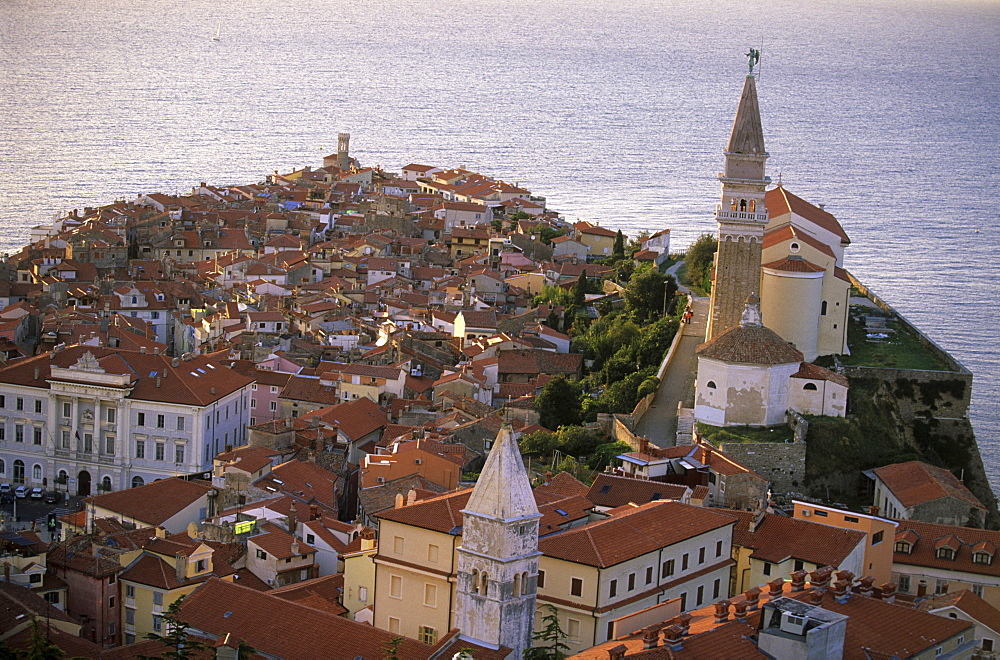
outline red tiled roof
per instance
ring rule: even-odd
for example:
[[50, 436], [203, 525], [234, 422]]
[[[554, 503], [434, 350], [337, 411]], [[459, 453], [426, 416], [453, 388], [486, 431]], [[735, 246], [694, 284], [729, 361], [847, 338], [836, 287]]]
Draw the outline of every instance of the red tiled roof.
[[765, 204], [770, 213], [771, 219], [780, 216], [790, 211], [814, 223], [818, 226], [838, 236], [843, 244], [850, 244], [850, 240], [840, 223], [833, 215], [809, 203], [784, 189], [781, 185], [766, 192], [765, 197]]
[[859, 544], [863, 544], [866, 538], [865, 533], [767, 513], [754, 531], [750, 531], [750, 525], [755, 516], [755, 512], [725, 510], [739, 519], [733, 533], [733, 544], [753, 549], [752, 557], [760, 560], [777, 563], [793, 558], [821, 566], [839, 566]]
[[802, 362], [798, 371], [790, 377], [815, 380], [824, 380], [836, 383], [845, 387], [849, 386], [847, 378], [830, 370], [808, 362]]
[[[994, 556], [992, 562], [988, 564], [972, 562], [973, 548], [984, 541], [1000, 547], [1000, 532], [996, 531], [937, 524], [910, 520], [900, 520], [895, 539], [911, 541], [911, 553], [894, 552], [893, 559], [894, 564], [902, 564], [996, 577], [1000, 577], [1000, 557]], [[953, 559], [938, 558], [936, 551], [938, 541], [952, 536], [959, 543]]]
[[736, 519], [728, 514], [674, 502], [652, 502], [626, 511], [620, 509], [610, 518], [566, 531], [539, 540], [539, 550], [548, 556], [597, 567], [608, 567], [734, 523]]
[[696, 355], [731, 363], [762, 365], [774, 365], [803, 361], [803, 354], [784, 340], [772, 330], [762, 326], [748, 326], [738, 325], [724, 331], [713, 339], [698, 346], [696, 350]]
[[815, 273], [825, 272], [824, 268], [795, 255], [791, 255], [761, 266], [764, 268], [786, 272]]
[[679, 501], [687, 491], [687, 486], [639, 479], [605, 473], [601, 473], [596, 477], [587, 494], [587, 498], [597, 506], [615, 508], [629, 504], [644, 504], [652, 501], [670, 499]]
[[876, 468], [873, 471], [904, 507], [916, 506], [942, 498], [951, 497], [961, 500], [974, 507], [985, 511], [986, 507], [949, 470], [918, 461], [910, 461]]
[[86, 502], [115, 513], [145, 523], [149, 526], [158, 526], [188, 506], [205, 496], [212, 488], [209, 484], [198, 481], [190, 481], [176, 477], [155, 481], [139, 487], [111, 492], [86, 498]]
[[[180, 617], [194, 629], [218, 637], [229, 634], [236, 639], [241, 639], [260, 652], [290, 660], [314, 660], [318, 657], [345, 658], [381, 658], [396, 635], [327, 612], [238, 585], [215, 579], [206, 582], [187, 597], [181, 607]], [[405, 637], [398, 650], [401, 658], [429, 658], [433, 647]]]

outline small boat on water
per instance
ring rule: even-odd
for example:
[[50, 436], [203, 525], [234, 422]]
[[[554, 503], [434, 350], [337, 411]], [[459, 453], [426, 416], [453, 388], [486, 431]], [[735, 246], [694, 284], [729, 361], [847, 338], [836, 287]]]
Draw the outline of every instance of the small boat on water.
[[211, 38], [212, 41], [220, 41], [221, 39], [221, 21], [217, 24], [217, 29], [215, 33]]

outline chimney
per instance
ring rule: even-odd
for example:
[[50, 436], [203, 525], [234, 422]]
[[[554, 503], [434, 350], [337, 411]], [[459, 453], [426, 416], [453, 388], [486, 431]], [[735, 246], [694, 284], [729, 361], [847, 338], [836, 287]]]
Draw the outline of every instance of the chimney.
[[880, 512], [880, 507], [878, 506], [869, 506], [868, 509], [869, 515], [874, 516], [878, 516]]
[[297, 508], [294, 500], [290, 503], [289, 514], [287, 517], [288, 530], [290, 534], [295, 535], [297, 530]]
[[859, 592], [861, 595], [870, 597], [872, 596], [874, 577], [872, 576], [864, 576], [859, 582]]
[[298, 556], [300, 553], [300, 548], [299, 544], [297, 540], [293, 540], [290, 546], [290, 550], [293, 556]]
[[731, 603], [729, 600], [722, 600], [714, 604], [715, 610], [715, 623], [722, 623], [729, 620], [729, 610]]
[[40, 376], [40, 367], [35, 365], [34, 370], [34, 380], [38, 380]]
[[828, 587], [834, 568], [830, 566], [827, 566], [811, 572], [811, 586], [814, 588], [824, 589]]
[[734, 608], [734, 618], [738, 621], [746, 622], [747, 617], [747, 610], [750, 604], [746, 601], [740, 601], [735, 603]]
[[140, 346], [140, 353], [142, 354], [146, 354], [147, 352], [146, 346], [145, 345], [141, 345], [143, 346]]
[[692, 619], [692, 615], [686, 612], [681, 614], [680, 614], [674, 618], [680, 628], [683, 635], [687, 635], [689, 631], [690, 627], [690, 623]]
[[682, 645], [683, 631], [677, 624], [664, 629], [663, 632], [664, 644], [674, 650], [682, 650]]
[[178, 357], [174, 357], [171, 362], [172, 366], [173, 367], [175, 368], [179, 367], [180, 363], [180, 358]]
[[181, 553], [175, 553], [175, 564], [176, 578], [178, 582], [182, 582], [186, 580], [187, 557]]
[[405, 502], [402, 493], [397, 493], [395, 497], [394, 508], [398, 509], [403, 507]]
[[822, 605], [823, 597], [824, 590], [813, 588], [809, 593], [806, 598], [806, 603], [818, 606]]
[[623, 643], [608, 650], [608, 660], [623, 660], [627, 652], [627, 647]]
[[162, 377], [158, 376], [156, 378], [156, 386], [158, 389], [161, 385], [161, 378]]
[[784, 579], [780, 578], [777, 578], [767, 583], [769, 588], [768, 595], [771, 600], [779, 597], [783, 594]]
[[836, 576], [839, 581], [843, 581], [847, 582], [849, 591], [852, 587], [854, 582], [855, 576], [851, 571], [847, 570], [837, 571]]
[[[882, 593], [882, 599], [892, 604], [895, 600], [897, 588], [896, 583], [888, 582], [881, 585], [880, 589]], [[926, 594], [926, 583], [923, 583], [924, 595]], [[920, 588], [918, 585], [918, 597]]]
[[804, 590], [805, 586], [806, 578], [808, 574], [805, 570], [795, 572], [790, 575], [791, 583], [791, 588], [792, 592], [799, 592]]
[[[918, 599], [926, 597], [927, 592], [927, 584], [925, 580], [920, 580], [917, 587], [917, 597]], [[882, 597], [885, 598], [885, 593], [884, 589], [886, 585], [882, 585], [880, 588], [882, 591]]]
[[210, 387], [210, 395], [213, 395], [213, 397], [216, 393], [216, 391], [214, 387]]
[[843, 603], [847, 601], [848, 597], [850, 582], [843, 580], [837, 580], [832, 587], [831, 592], [835, 600], [839, 603]]
[[654, 648], [658, 645], [659, 631], [656, 625], [651, 625], [644, 629], [643, 634], [643, 650]]
[[315, 520], [320, 519], [320, 513], [319, 515], [318, 505], [314, 504], [310, 504], [309, 520]]
[[758, 609], [759, 601], [761, 590], [759, 587], [754, 587], [744, 592], [744, 595], [750, 611], [754, 611]]
[[375, 532], [367, 527], [360, 532], [361, 546], [361, 550], [370, 550], [376, 548]]

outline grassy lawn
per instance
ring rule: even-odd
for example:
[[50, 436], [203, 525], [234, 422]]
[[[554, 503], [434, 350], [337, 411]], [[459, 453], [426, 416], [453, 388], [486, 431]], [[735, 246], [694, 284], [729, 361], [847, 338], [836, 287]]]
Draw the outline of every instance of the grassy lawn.
[[894, 321], [887, 322], [887, 328], [896, 331], [887, 333], [888, 337], [872, 341], [867, 337], [863, 320], [856, 320], [855, 307], [852, 312], [848, 327], [848, 345], [851, 352], [851, 356], [841, 356], [841, 362], [846, 365], [925, 370], [947, 370], [947, 365], [941, 361], [929, 350], [920, 343], [916, 336], [905, 330], [901, 323]]
[[718, 427], [698, 422], [698, 429], [703, 438], [712, 444], [717, 446], [722, 443], [792, 442], [794, 433], [788, 425], [765, 427], [737, 426], [727, 427]]

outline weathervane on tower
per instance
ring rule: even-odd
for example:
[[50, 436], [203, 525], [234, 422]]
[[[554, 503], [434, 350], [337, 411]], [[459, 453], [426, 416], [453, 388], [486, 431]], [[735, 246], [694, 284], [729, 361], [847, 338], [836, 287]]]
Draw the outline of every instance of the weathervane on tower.
[[759, 63], [760, 57], [760, 50], [752, 48], [750, 48], [748, 53], [744, 54], [748, 57], [749, 71], [749, 75], [753, 75], [754, 71], [754, 67]]

